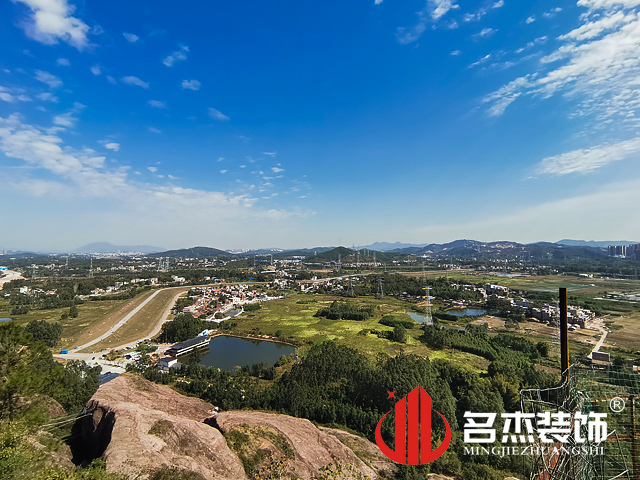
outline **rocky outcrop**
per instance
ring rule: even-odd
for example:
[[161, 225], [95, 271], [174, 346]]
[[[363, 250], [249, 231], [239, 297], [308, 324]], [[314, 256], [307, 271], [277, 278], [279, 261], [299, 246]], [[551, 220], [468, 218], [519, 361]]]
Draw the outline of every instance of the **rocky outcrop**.
[[320, 429], [307, 420], [276, 414], [253, 411], [235, 411], [223, 412], [215, 416], [212, 405], [199, 399], [183, 396], [168, 387], [152, 383], [137, 375], [124, 374], [100, 387], [92, 398], [94, 414], [81, 419], [76, 425], [76, 434], [92, 445], [85, 449], [106, 459], [107, 471], [125, 474], [133, 478], [146, 478], [150, 472], [163, 467], [172, 467], [197, 473], [207, 480], [239, 480], [248, 478], [247, 473], [277, 471], [305, 480], [316, 477], [320, 468], [328, 464], [342, 464], [358, 471], [372, 479], [380, 478], [380, 473], [392, 471], [393, 465], [380, 454], [375, 445], [365, 439], [334, 429]]

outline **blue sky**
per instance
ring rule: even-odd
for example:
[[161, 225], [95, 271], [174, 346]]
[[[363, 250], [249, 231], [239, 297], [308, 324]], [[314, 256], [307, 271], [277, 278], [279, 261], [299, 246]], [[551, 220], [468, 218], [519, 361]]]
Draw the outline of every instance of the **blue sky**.
[[564, 238], [640, 240], [640, 127], [637, 116], [640, 104], [640, 0], [516, 1], [415, 0], [228, 2], [75, 2], [71, 0], [17, 0], [0, 2], [0, 175], [3, 193], [1, 249], [68, 250], [96, 240], [121, 244], [151, 244], [169, 248], [205, 245], [221, 248], [299, 247], [393, 241], [423, 243], [468, 238], [481, 240], [554, 241]]

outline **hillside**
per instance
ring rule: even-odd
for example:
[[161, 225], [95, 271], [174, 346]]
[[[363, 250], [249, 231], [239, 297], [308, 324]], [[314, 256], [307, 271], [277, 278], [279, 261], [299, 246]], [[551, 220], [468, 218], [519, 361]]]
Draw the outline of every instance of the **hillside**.
[[159, 252], [149, 255], [151, 258], [167, 257], [174, 258], [197, 258], [216, 257], [220, 256], [227, 257], [231, 257], [234, 255], [225, 251], [210, 247], [205, 247], [199, 246], [196, 247]]
[[[124, 474], [131, 478], [136, 478], [158, 468], [172, 468], [195, 473], [205, 480], [233, 480], [246, 479], [262, 466], [282, 461], [283, 478], [316, 478], [320, 468], [328, 463], [352, 465], [360, 472], [372, 479], [379, 479], [379, 472], [393, 469], [392, 464], [381, 455], [373, 443], [340, 430], [320, 429], [307, 420], [279, 414], [250, 411], [227, 411], [215, 415], [213, 405], [196, 398], [183, 396], [166, 386], [154, 384], [137, 375], [124, 374], [100, 387], [89, 402], [95, 409], [93, 416], [85, 417], [77, 422], [72, 433], [80, 440], [72, 448], [76, 460], [88, 460], [92, 457], [101, 456], [106, 460], [107, 471]], [[366, 464], [353, 451], [365, 452]]]

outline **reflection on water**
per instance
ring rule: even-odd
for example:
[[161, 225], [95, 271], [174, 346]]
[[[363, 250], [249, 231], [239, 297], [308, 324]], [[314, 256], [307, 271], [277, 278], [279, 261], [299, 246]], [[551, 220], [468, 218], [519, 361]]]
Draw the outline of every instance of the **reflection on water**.
[[446, 313], [461, 317], [464, 316], [481, 316], [486, 314], [487, 312], [486, 310], [480, 309], [467, 308], [465, 309], [458, 309], [448, 310]]
[[[253, 339], [243, 339], [235, 337], [223, 336], [218, 336], [211, 339], [209, 346], [209, 352], [205, 354], [199, 364], [207, 366], [213, 366], [225, 370], [231, 371], [240, 366], [256, 364], [265, 362], [272, 365], [283, 355], [287, 356], [295, 352], [295, 348], [284, 344]], [[180, 362], [186, 362], [189, 358], [181, 358]]]
[[412, 312], [407, 312], [408, 315], [415, 321], [419, 323], [429, 325], [433, 325], [433, 320], [428, 318], [424, 315]]

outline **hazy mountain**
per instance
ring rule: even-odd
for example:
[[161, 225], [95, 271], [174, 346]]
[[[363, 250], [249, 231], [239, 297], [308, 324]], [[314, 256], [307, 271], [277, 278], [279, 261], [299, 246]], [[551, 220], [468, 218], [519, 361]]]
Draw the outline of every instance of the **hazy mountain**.
[[164, 250], [163, 248], [146, 245], [123, 246], [113, 245], [107, 242], [96, 242], [80, 247], [71, 253], [113, 253], [124, 252], [148, 253], [152, 253]]
[[589, 247], [600, 248], [606, 248], [613, 245], [627, 245], [631, 244], [640, 243], [640, 242], [626, 241], [589, 241], [579, 240], [564, 239], [555, 243], [560, 245], [575, 246]]
[[359, 249], [367, 249], [384, 252], [389, 251], [407, 248], [413, 248], [411, 247], [421, 248], [425, 246], [425, 244], [416, 244], [396, 242], [395, 243], [383, 242], [376, 242], [370, 245], [360, 246], [356, 247]]
[[198, 246], [190, 248], [156, 252], [148, 256], [155, 258], [161, 257], [182, 258], [201, 258], [222, 256], [226, 257], [230, 257], [233, 255], [225, 251], [215, 248]]

